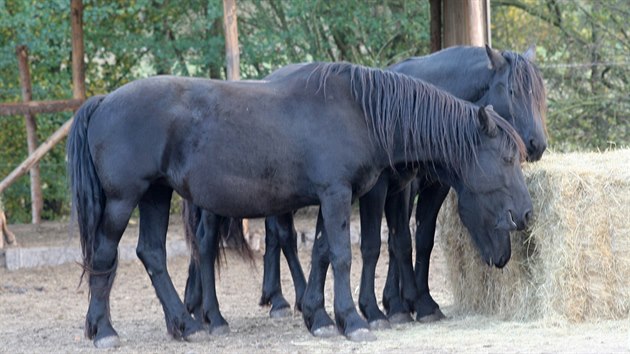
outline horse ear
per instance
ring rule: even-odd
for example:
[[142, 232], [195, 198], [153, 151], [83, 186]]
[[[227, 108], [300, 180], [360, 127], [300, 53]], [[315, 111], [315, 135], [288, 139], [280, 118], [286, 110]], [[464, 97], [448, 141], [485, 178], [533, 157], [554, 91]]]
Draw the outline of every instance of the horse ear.
[[533, 63], [536, 59], [536, 46], [537, 45], [533, 44], [528, 47], [528, 49], [523, 53], [523, 57], [529, 61]]
[[492, 69], [497, 70], [501, 68], [505, 65], [507, 64], [507, 63], [506, 59], [502, 56], [500, 52], [492, 48], [486, 44], [485, 46], [486, 52], [488, 56], [489, 62], [489, 69]]
[[479, 108], [478, 114], [481, 127], [482, 131], [491, 137], [495, 137], [497, 134], [497, 128], [496, 124], [493, 119], [490, 115], [487, 110], [493, 111], [492, 106], [488, 106], [484, 107], [483, 106]]

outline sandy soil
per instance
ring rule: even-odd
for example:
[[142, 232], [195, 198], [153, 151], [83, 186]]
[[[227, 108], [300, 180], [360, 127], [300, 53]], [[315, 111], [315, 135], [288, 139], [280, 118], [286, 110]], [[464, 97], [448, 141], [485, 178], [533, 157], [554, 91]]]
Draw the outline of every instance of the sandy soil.
[[[452, 353], [469, 352], [492, 353], [519, 352], [529, 353], [588, 352], [608, 353], [615, 352], [630, 352], [630, 321], [608, 321], [584, 324], [569, 324], [558, 321], [510, 322], [490, 317], [461, 313], [456, 310], [446, 283], [446, 272], [442, 250], [437, 248], [433, 254], [431, 281], [432, 293], [449, 319], [433, 324], [408, 324], [377, 332], [378, 341], [367, 343], [352, 343], [340, 336], [330, 339], [313, 338], [305, 328], [299, 312], [289, 319], [269, 319], [268, 308], [258, 307], [262, 276], [262, 253], [257, 252], [254, 266], [228, 251], [220, 276], [218, 295], [222, 310], [231, 327], [231, 334], [213, 338], [203, 343], [190, 343], [172, 340], [166, 333], [162, 309], [140, 261], [121, 262], [112, 294], [111, 308], [112, 320], [121, 338], [122, 347], [116, 351], [127, 353], [152, 353], [165, 352], [198, 353], [210, 352], [233, 353], [260, 352], [303, 353], [372, 352], [383, 353], [394, 352], [407, 353], [411, 352]], [[87, 289], [84, 283], [78, 288], [80, 269], [75, 263], [56, 267], [10, 271], [0, 267], [0, 353], [97, 352], [91, 342], [83, 337], [83, 325], [87, 304]], [[38, 228], [27, 225], [11, 226], [22, 245], [78, 244], [78, 238], [68, 240], [67, 224], [46, 224]], [[188, 261], [186, 257], [176, 257], [169, 260], [169, 269], [176, 287], [183, 296]], [[308, 240], [312, 237], [313, 220], [303, 216], [297, 227], [307, 241], [301, 245], [300, 255], [305, 272], [309, 270]], [[361, 262], [356, 244], [353, 250], [352, 285], [357, 299]], [[378, 298], [385, 280], [387, 254], [383, 246], [376, 280]], [[294, 302], [294, 294], [287, 266], [283, 264], [283, 289], [288, 301]], [[122, 242], [135, 242], [136, 227], [131, 224]], [[181, 225], [173, 222], [169, 238], [181, 237]], [[325, 301], [331, 313], [332, 291], [329, 279]], [[262, 225], [258, 220], [249, 224], [253, 233], [262, 234]], [[353, 234], [356, 239], [358, 227], [353, 225]]]

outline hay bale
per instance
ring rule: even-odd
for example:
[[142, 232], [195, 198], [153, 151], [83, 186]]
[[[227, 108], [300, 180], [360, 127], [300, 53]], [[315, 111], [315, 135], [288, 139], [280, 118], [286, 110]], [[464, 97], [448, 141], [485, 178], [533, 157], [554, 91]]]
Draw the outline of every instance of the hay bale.
[[630, 149], [600, 153], [546, 154], [541, 162], [525, 165], [524, 170], [534, 207], [535, 219], [528, 231], [512, 233], [512, 258], [504, 269], [489, 268], [481, 259], [470, 237], [457, 216], [456, 199], [452, 191], [442, 207], [439, 217], [438, 238], [446, 255], [450, 281], [457, 308], [462, 311], [495, 315], [507, 319], [559, 318], [574, 322], [601, 319], [613, 319], [628, 318], [630, 309]]

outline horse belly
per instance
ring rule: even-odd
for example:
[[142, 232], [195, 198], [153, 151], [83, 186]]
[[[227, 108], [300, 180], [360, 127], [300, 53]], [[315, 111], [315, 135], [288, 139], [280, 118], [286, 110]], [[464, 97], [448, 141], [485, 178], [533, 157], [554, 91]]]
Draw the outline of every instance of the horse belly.
[[256, 165], [248, 165], [246, 161], [242, 161], [239, 168], [225, 166], [221, 163], [214, 163], [212, 168], [202, 168], [191, 171], [186, 180], [186, 190], [184, 197], [191, 200], [196, 204], [219, 215], [235, 217], [259, 217], [284, 213], [308, 205], [317, 204], [317, 199], [309, 184], [296, 166], [278, 166], [268, 165], [264, 167]]

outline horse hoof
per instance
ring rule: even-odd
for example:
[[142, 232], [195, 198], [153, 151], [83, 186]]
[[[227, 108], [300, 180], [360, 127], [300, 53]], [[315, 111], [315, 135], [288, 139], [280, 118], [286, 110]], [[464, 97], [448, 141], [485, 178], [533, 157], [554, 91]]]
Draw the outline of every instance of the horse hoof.
[[93, 343], [95, 347], [100, 349], [115, 348], [119, 347], [121, 343], [119, 337], [116, 335], [111, 335], [113, 336], [109, 336], [95, 340], [94, 341]]
[[381, 330], [390, 329], [391, 327], [390, 323], [388, 320], [384, 319], [381, 319], [370, 322], [369, 323], [370, 330]]
[[276, 309], [272, 309], [269, 314], [271, 318], [275, 319], [291, 317], [292, 316], [292, 312], [291, 308], [287, 307], [282, 307], [284, 308]]
[[346, 337], [351, 341], [356, 342], [361, 342], [374, 341], [377, 339], [375, 335], [365, 328], [360, 328], [352, 332], [348, 333]]
[[216, 327], [215, 327], [210, 330], [210, 334], [214, 336], [221, 336], [226, 335], [230, 333], [230, 329], [228, 325], [224, 325]]
[[338, 335], [339, 333], [337, 329], [334, 325], [330, 325], [328, 326], [320, 327], [312, 332], [313, 336], [321, 338], [328, 338], [333, 337]]
[[413, 321], [412, 317], [407, 313], [398, 313], [391, 315], [389, 318], [389, 322], [392, 324], [401, 324], [408, 323]]
[[202, 342], [209, 341], [209, 335], [204, 330], [200, 330], [189, 335], [184, 338], [185, 341], [193, 343], [197, 343]]
[[440, 309], [438, 307], [432, 314], [416, 318], [417, 322], [423, 323], [427, 323], [436, 322], [446, 318], [446, 316], [442, 313]]

